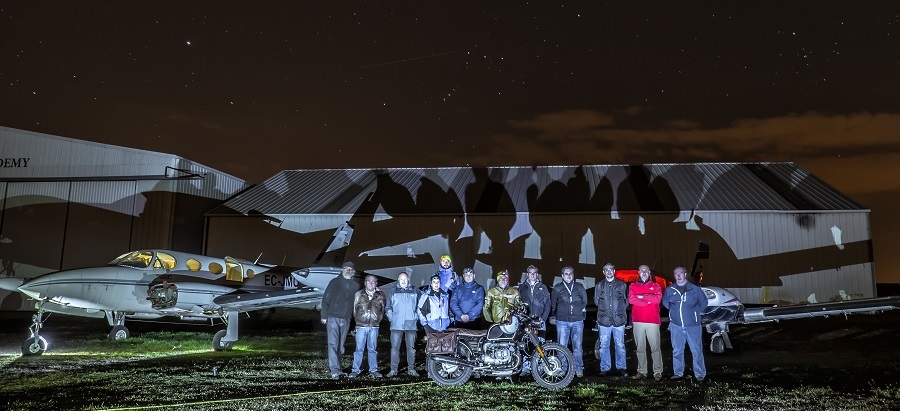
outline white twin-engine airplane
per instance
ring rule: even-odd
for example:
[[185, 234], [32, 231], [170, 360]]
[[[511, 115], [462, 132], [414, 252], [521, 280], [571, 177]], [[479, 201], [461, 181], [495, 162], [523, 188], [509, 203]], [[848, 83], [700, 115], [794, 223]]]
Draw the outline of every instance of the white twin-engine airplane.
[[[238, 318], [241, 313], [278, 307], [320, 308], [322, 295], [330, 280], [341, 273], [341, 267], [316, 265], [321, 261], [342, 261], [353, 230], [349, 223], [344, 223], [336, 231], [332, 239], [311, 267], [301, 269], [259, 264], [230, 257], [218, 258], [166, 250], [152, 249], [132, 251], [117, 258], [105, 266], [53, 272], [16, 284], [19, 291], [36, 300], [37, 312], [30, 327], [31, 335], [22, 345], [23, 355], [41, 355], [47, 348], [47, 342], [40, 334], [46, 312], [106, 319], [112, 328], [108, 336], [111, 340], [126, 338], [130, 335], [124, 319], [156, 319], [164, 317], [176, 317], [188, 320], [222, 319], [227, 326], [213, 337], [213, 348], [218, 351], [230, 349], [238, 339]], [[322, 259], [330, 253], [329, 259]]]

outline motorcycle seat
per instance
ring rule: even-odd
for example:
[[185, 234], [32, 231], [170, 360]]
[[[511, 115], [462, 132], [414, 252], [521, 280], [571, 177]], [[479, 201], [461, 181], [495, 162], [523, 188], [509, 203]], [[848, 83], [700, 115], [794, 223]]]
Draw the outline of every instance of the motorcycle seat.
[[487, 330], [475, 330], [459, 328], [457, 328], [447, 330], [452, 331], [458, 333], [456, 334], [460, 336], [479, 337], [483, 336], [487, 334]]

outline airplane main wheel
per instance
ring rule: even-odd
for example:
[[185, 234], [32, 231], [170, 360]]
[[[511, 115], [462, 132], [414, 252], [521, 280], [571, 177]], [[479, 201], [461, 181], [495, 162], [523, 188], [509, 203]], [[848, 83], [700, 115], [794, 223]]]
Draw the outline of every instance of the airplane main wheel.
[[710, 345], [710, 351], [716, 354], [720, 354], [724, 353], [725, 349], [725, 342], [723, 337], [719, 335], [714, 335], [711, 340]]
[[42, 355], [46, 351], [47, 345], [47, 341], [41, 338], [30, 337], [23, 342], [22, 349], [23, 356], [35, 356]]
[[108, 335], [108, 340], [112, 341], [125, 339], [130, 336], [130, 332], [125, 326], [117, 325], [112, 328]]
[[232, 349], [234, 342], [225, 342], [221, 341], [223, 337], [227, 334], [227, 330], [220, 330], [214, 335], [213, 342], [213, 349], [216, 351], [228, 351]]

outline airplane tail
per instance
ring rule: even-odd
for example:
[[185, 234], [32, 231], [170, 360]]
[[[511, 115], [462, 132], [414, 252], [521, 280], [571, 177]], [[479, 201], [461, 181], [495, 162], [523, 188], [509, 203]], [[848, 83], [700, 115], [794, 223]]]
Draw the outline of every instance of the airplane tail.
[[331, 242], [326, 245], [311, 265], [316, 266], [326, 265], [331, 266], [339, 266], [343, 263], [353, 232], [354, 226], [347, 221], [337, 228], [332, 237]]

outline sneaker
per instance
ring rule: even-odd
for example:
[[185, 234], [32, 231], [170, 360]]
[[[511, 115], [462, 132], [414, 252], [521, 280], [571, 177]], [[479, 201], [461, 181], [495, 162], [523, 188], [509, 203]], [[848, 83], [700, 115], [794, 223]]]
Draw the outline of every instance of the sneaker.
[[413, 369], [409, 369], [411, 370], [408, 370], [407, 374], [412, 377], [419, 377], [419, 374]]
[[370, 374], [368, 375], [373, 378], [382, 378], [383, 376], [382, 374], [376, 371], [368, 373]]
[[701, 383], [705, 381], [705, 377], [700, 377], [696, 378], [697, 383]]
[[670, 377], [670, 380], [680, 380], [684, 378], [682, 375], [672, 375], [674, 376]]
[[397, 374], [398, 374], [396, 370], [392, 370], [388, 372], [386, 376], [387, 377], [389, 378], [397, 376]]
[[333, 380], [339, 380], [341, 378], [341, 374], [339, 373], [334, 373], [336, 374], [331, 374], [330, 377]]
[[583, 371], [579, 370], [580, 371], [576, 371], [575, 376], [578, 378], [583, 378], [584, 376], [584, 375]]
[[654, 380], [658, 382], [662, 380], [663, 377], [661, 373], [656, 373], [658, 374], [654, 374]]
[[628, 378], [630, 378], [636, 380], [644, 379], [647, 378], [647, 375], [642, 373], [637, 373]]
[[600, 371], [598, 375], [601, 377], [606, 377], [608, 375], [608, 371]]
[[348, 376], [348, 378], [353, 379], [359, 377], [359, 373], [357, 372], [351, 372]]

